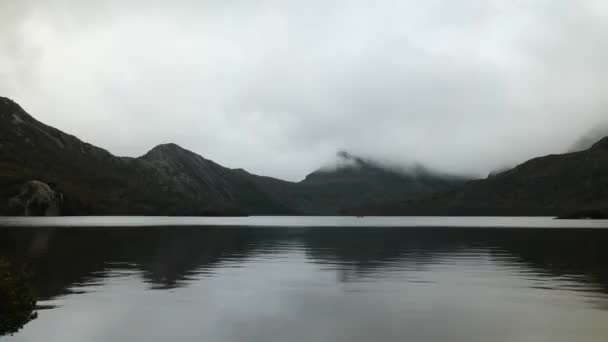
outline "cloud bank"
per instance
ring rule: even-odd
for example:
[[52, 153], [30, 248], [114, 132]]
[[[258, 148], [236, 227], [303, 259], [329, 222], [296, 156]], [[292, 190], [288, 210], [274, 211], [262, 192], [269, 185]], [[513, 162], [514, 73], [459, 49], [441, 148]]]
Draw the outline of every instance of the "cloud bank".
[[38, 119], [120, 155], [139, 156], [158, 143], [174, 142], [226, 166], [246, 168], [250, 171], [296, 181], [331, 159], [338, 150], [405, 164], [417, 162], [439, 170], [481, 175], [541, 154], [563, 152], [607, 117], [608, 3], [600, 0], [577, 1], [555, 0], [510, 1], [474, 0], [330, 1], [226, 0], [127, 1], [5, 0], [0, 3], [0, 94], [14, 99]]

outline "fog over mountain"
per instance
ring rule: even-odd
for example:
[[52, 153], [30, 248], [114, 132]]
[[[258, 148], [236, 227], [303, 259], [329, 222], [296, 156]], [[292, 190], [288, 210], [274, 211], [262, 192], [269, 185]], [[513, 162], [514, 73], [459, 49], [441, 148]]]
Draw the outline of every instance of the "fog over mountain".
[[574, 151], [573, 152], [585, 150], [589, 148], [599, 140], [604, 137], [608, 136], [608, 121], [605, 121], [596, 125], [589, 131], [581, 137], [577, 139], [575, 143], [571, 146], [570, 151]]
[[510, 1], [486, 0], [382, 0], [290, 1], [268, 0], [252, 1], [34, 0], [4, 0], [0, 2], [0, 94], [14, 99], [41, 121], [64, 130], [119, 155], [140, 156], [160, 142], [173, 142], [229, 167], [241, 167], [255, 173], [295, 180], [333, 159], [337, 150], [405, 165], [416, 162], [434, 169], [480, 176], [539, 155], [568, 151], [576, 141], [606, 119], [608, 65], [608, 2], [600, 0], [573, 1], [561, 0]]

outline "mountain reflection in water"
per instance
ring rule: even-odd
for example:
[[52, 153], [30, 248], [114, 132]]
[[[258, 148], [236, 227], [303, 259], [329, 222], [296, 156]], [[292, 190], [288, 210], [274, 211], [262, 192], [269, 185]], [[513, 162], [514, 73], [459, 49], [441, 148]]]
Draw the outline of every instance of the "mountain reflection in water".
[[[129, 228], [48, 228], [0, 228], [0, 256], [26, 266], [33, 273], [32, 284], [40, 305], [49, 310], [41, 310], [38, 318], [8, 340], [33, 341], [44, 337], [45, 341], [110, 340], [162, 341], [168, 338], [183, 341], [367, 341], [374, 338], [384, 341], [434, 341], [445, 339], [460, 341], [568, 341], [576, 337], [578, 341], [604, 341], [608, 330], [601, 321], [608, 318], [608, 230], [565, 229], [365, 228], [159, 227]], [[93, 321], [81, 322], [76, 331], [59, 333], [58, 327], [71, 324], [62, 320], [88, 313]]]

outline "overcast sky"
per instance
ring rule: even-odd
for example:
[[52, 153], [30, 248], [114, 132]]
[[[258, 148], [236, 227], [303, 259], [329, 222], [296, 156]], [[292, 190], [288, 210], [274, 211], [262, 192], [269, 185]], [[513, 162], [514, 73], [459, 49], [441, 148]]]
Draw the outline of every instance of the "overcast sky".
[[0, 0], [0, 95], [12, 98], [38, 119], [119, 155], [138, 156], [162, 142], [174, 142], [228, 167], [241, 167], [256, 173], [297, 180], [328, 161], [339, 149], [398, 163], [419, 162], [441, 170], [481, 175], [538, 155], [566, 151], [581, 135], [608, 119], [608, 1], [602, 0], [301, 0], [174, 0], [170, 1], [136, 0]]

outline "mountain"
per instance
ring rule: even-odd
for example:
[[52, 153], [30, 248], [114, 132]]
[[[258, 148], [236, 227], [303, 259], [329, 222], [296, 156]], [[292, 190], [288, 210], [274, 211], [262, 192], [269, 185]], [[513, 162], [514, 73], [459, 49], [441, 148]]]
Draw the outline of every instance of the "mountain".
[[0, 214], [20, 213], [20, 208], [9, 207], [10, 198], [23, 191], [23, 185], [33, 180], [42, 181], [61, 192], [62, 214], [77, 215], [214, 215], [260, 213], [291, 213], [286, 207], [273, 201], [252, 183], [238, 173], [199, 156], [174, 144], [159, 145], [140, 158], [117, 157], [106, 151], [37, 121], [14, 102], [6, 98], [0, 98]]
[[285, 215], [293, 214], [318, 215], [352, 214], [357, 215], [542, 215], [570, 217], [608, 217], [608, 136], [585, 150], [564, 154], [535, 158], [512, 169], [494, 173], [485, 179], [468, 181], [464, 178], [435, 172], [419, 165], [397, 168], [342, 152], [338, 153], [336, 166], [317, 170], [300, 182], [291, 182], [252, 174], [242, 169], [229, 169], [174, 144], [161, 144], [139, 158], [119, 157], [35, 120], [13, 101], [0, 97], [0, 215], [14, 214], [45, 215], [53, 214], [78, 215]]
[[291, 204], [300, 211], [308, 213], [343, 214], [347, 209], [360, 205], [367, 205], [378, 204], [388, 201], [406, 198], [415, 198], [421, 195], [436, 193], [458, 187], [465, 182], [466, 178], [441, 174], [428, 169], [420, 165], [415, 165], [408, 168], [400, 168], [381, 164], [372, 160], [366, 159], [342, 151], [337, 154], [337, 166], [320, 169], [310, 174], [295, 187], [297, 203]]
[[584, 151], [535, 158], [507, 171], [496, 174], [482, 180], [471, 181], [459, 188], [443, 193], [416, 199], [388, 202], [375, 206], [363, 206], [351, 209], [350, 213], [373, 215], [514, 215], [581, 217], [599, 217], [608, 213], [608, 148], [608, 136], [597, 142]]
[[174, 144], [158, 145], [139, 158], [119, 157], [36, 120], [10, 99], [0, 97], [0, 215], [14, 214], [46, 215], [59, 213], [65, 215], [282, 215], [292, 214], [334, 215], [354, 206], [368, 205], [447, 190], [463, 183], [463, 179], [432, 172], [420, 166], [405, 170], [397, 170], [345, 153], [339, 153], [341, 165], [335, 168], [318, 170], [301, 182], [292, 182], [251, 174], [241, 169], [229, 169]]
[[446, 175], [429, 170], [421, 166], [416, 166], [409, 169], [398, 169], [348, 154], [340, 151], [337, 155], [337, 167], [319, 169], [310, 174], [301, 182], [291, 182], [268, 177], [251, 174], [241, 169], [233, 170], [253, 183], [270, 198], [277, 203], [282, 203], [294, 213], [301, 215], [343, 215], [347, 209], [363, 205], [372, 205], [391, 200], [415, 197], [452, 189], [461, 185], [467, 180], [463, 177]]

